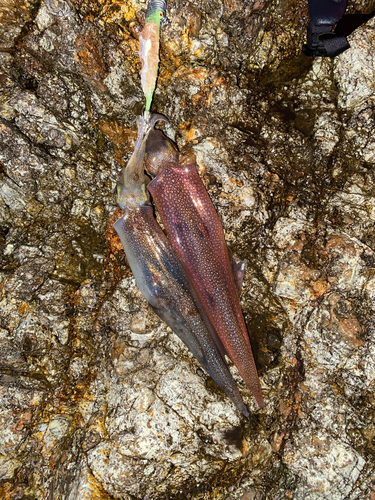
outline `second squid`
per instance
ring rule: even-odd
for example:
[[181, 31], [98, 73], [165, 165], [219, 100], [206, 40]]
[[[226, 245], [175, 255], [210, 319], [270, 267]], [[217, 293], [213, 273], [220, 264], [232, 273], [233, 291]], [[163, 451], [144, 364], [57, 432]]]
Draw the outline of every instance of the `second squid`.
[[180, 165], [177, 148], [160, 130], [153, 128], [149, 133], [146, 145], [146, 170], [155, 179], [147, 185], [166, 231], [169, 240], [184, 268], [194, 290], [198, 297], [198, 307], [202, 317], [208, 325], [212, 325], [214, 330], [209, 327], [210, 332], [221, 352], [227, 354], [232, 360], [261, 408], [265, 405], [246, 327], [238, 297], [229, 254], [220, 220], [194, 165]]

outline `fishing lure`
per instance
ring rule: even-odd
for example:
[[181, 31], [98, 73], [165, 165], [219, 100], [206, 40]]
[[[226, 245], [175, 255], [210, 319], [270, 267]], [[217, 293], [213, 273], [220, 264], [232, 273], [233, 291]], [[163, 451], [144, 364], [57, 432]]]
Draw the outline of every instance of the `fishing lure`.
[[159, 56], [159, 43], [161, 22], [164, 18], [166, 9], [166, 4], [165, 0], [151, 0], [148, 4], [146, 15], [146, 21], [143, 29], [139, 36], [139, 55], [142, 63], [141, 76], [141, 82], [143, 91], [146, 98], [146, 111], [150, 110], [153, 94], [155, 89], [158, 72]]
[[[199, 301], [197, 305], [203, 319], [213, 326], [213, 337], [220, 351], [228, 355], [233, 361], [246, 384], [252, 392], [259, 406], [263, 408], [264, 402], [250, 343], [239, 301], [228, 250], [219, 218], [194, 165], [180, 165], [178, 161], [178, 152], [173, 143], [154, 127], [148, 136], [146, 147], [146, 169], [154, 179], [147, 186], [172, 246], [182, 264]], [[157, 122], [157, 116], [152, 122]]]
[[199, 313], [194, 300], [195, 296], [183, 267], [167, 238], [156, 221], [146, 187], [147, 178], [144, 173], [144, 159], [147, 136], [153, 128], [154, 120], [163, 119], [160, 115], [154, 115], [150, 123], [141, 116], [137, 118], [138, 136], [133, 154], [126, 167], [122, 171], [116, 189], [116, 202], [124, 212], [123, 216], [113, 225], [119, 236], [138, 286], [143, 296], [152, 308], [179, 337], [194, 355], [201, 365], [236, 406], [243, 415], [248, 416], [248, 412], [226, 363]]

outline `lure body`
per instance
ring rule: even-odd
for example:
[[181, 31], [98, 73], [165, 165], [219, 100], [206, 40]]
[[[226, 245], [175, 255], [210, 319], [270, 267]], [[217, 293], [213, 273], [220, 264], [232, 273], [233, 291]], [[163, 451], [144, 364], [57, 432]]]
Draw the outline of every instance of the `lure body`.
[[144, 186], [139, 186], [139, 182], [144, 182], [143, 162], [146, 133], [142, 132], [146, 124], [138, 119], [139, 134], [134, 153], [127, 166], [121, 174], [117, 190], [117, 202], [124, 211], [124, 215], [115, 223], [114, 227], [120, 238], [137, 284], [143, 296], [158, 315], [165, 321], [187, 346], [202, 366], [244, 415], [249, 416], [234, 380], [225, 361], [208, 331], [197, 309], [186, 274], [167, 238], [156, 221], [147, 197]]
[[143, 91], [146, 98], [146, 111], [150, 111], [154, 91], [158, 74], [159, 56], [159, 52], [160, 26], [165, 14], [166, 4], [165, 0], [149, 0], [146, 16], [145, 26], [139, 36], [139, 54], [142, 65], [141, 74], [141, 82]]
[[[237, 293], [236, 285], [222, 227], [218, 216], [194, 165], [179, 165], [174, 162], [162, 162], [158, 156], [159, 165], [152, 164], [152, 171], [158, 175], [147, 185], [168, 236], [169, 240], [182, 264], [206, 314], [224, 347], [225, 351], [235, 364], [246, 384], [252, 392], [259, 406], [263, 408], [264, 402], [248, 335]], [[154, 140], [160, 144], [160, 131], [154, 130], [149, 135], [146, 148], [147, 161], [157, 156], [152, 145]]]
[[150, 109], [157, 78], [159, 59], [159, 27], [156, 22], [151, 21], [146, 24], [139, 36], [139, 55], [142, 63], [141, 78], [142, 89], [146, 98], [146, 110]]

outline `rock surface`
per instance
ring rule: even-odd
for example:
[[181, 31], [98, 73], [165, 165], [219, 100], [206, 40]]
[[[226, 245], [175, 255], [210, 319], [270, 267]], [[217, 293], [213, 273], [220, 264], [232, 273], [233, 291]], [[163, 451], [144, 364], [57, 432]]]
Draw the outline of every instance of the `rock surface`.
[[[251, 415], [246, 421], [199, 367], [185, 347], [155, 315], [140, 296], [111, 223], [120, 215], [113, 203], [112, 190], [120, 170], [130, 156], [136, 134], [133, 121], [145, 105], [140, 87], [137, 35], [144, 21], [145, 0], [10, 0], [0, 2], [0, 250], [0, 497], [9, 500], [154, 500], [158, 499], [235, 500], [318, 500], [375, 500], [375, 130], [375, 21], [370, 20], [350, 36], [351, 49], [333, 60], [309, 59], [300, 54], [307, 22], [307, 6], [294, 0], [278, 3], [267, 0], [168, 0], [168, 21], [163, 28], [160, 76], [153, 106], [172, 120], [164, 129], [186, 153], [195, 154], [200, 174], [221, 217], [230, 246], [247, 263], [242, 304], [261, 378], [267, 408], [259, 410], [233, 367], [233, 371]], [[374, 2], [360, 1], [348, 8], [350, 13], [370, 13]]]

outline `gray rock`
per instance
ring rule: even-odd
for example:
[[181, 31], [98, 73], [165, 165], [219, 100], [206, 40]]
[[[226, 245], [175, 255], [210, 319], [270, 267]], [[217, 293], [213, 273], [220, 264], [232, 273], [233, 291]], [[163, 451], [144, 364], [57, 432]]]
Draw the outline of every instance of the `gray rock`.
[[[198, 169], [221, 218], [229, 245], [248, 264], [241, 299], [267, 406], [259, 410], [234, 367], [230, 366], [251, 415], [246, 421], [199, 366], [181, 342], [148, 307], [137, 288], [111, 224], [119, 217], [111, 194], [120, 170], [129, 158], [135, 141], [134, 117], [143, 110], [136, 37], [144, 18], [146, 1], [113, 2], [50, 0], [39, 2], [13, 0], [0, 6], [1, 60], [0, 117], [0, 497], [5, 499], [104, 500], [210, 499], [221, 500], [349, 500], [375, 498], [375, 395], [375, 238], [374, 45], [375, 21], [369, 21], [350, 36], [351, 48], [332, 61], [302, 57], [299, 52], [305, 36], [307, 8], [298, 2], [209, 1], [168, 1], [168, 20], [162, 31], [160, 74], [153, 107], [171, 119], [164, 129], [186, 155], [195, 155]], [[350, 13], [369, 12], [373, 6], [364, 1], [350, 7]]]

